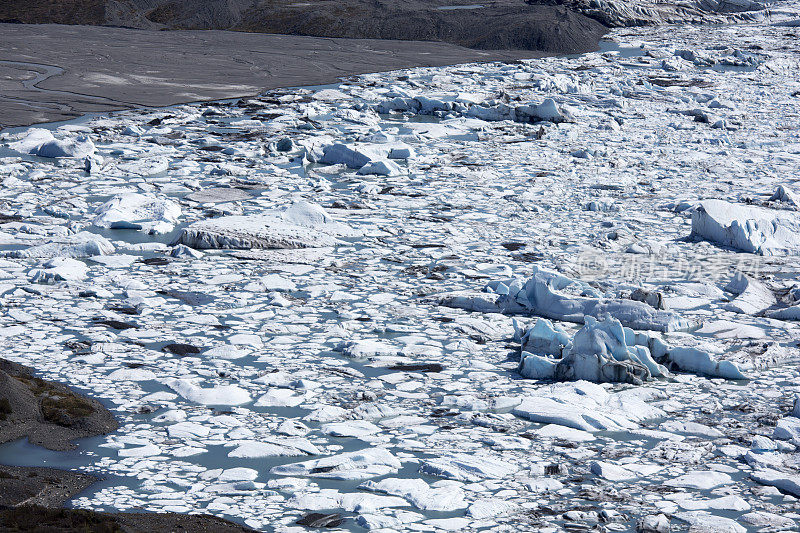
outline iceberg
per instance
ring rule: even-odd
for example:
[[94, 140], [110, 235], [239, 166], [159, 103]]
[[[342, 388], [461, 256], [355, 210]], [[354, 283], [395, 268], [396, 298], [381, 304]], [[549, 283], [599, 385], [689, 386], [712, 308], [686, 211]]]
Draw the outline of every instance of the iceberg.
[[[611, 318], [599, 321], [587, 315], [584, 327], [580, 329], [566, 347], [562, 348], [561, 357], [558, 361], [523, 351], [518, 371], [525, 377], [561, 381], [585, 380], [597, 383], [606, 382], [623, 382], [640, 384], [654, 376], [658, 377], [670, 375], [667, 369], [654, 360], [647, 347], [634, 344], [628, 345], [626, 331], [618, 320]], [[541, 330], [552, 329], [559, 343], [563, 340], [558, 332], [548, 323], [543, 327], [538, 327], [540, 319], [526, 338]]]
[[741, 351], [717, 354], [698, 348], [669, 346], [658, 338], [623, 327], [619, 321], [609, 317], [599, 321], [587, 315], [584, 326], [570, 340], [559, 327], [540, 317], [532, 328], [516, 333], [522, 345], [518, 371], [524, 378], [560, 381], [585, 380], [595, 382], [622, 382], [639, 384], [654, 377], [668, 377], [673, 370], [726, 379], [737, 380], [749, 379], [751, 372], [784, 363], [792, 358], [791, 352], [778, 346], [771, 346], [764, 353], [756, 355]]
[[181, 215], [181, 208], [176, 202], [166, 199], [161, 199], [152, 194], [128, 193], [116, 196], [96, 209], [93, 223], [96, 227], [115, 229], [133, 229], [138, 230], [147, 229], [161, 233], [170, 231]]
[[584, 323], [587, 316], [598, 318], [610, 316], [618, 320], [622, 325], [635, 329], [668, 332], [688, 329], [694, 325], [691, 321], [682, 318], [672, 311], [658, 310], [645, 303], [631, 300], [602, 298], [596, 290], [587, 284], [534, 266], [534, 274], [527, 280], [517, 278], [490, 282], [483, 293], [467, 292], [449, 293], [439, 298], [440, 305], [473, 311], [536, 316], [569, 322]]
[[337, 236], [354, 236], [359, 234], [345, 225], [335, 221], [319, 205], [306, 202], [297, 202], [288, 208], [252, 215], [235, 215], [200, 221], [184, 228], [174, 245], [181, 244], [197, 249], [289, 249], [331, 247], [339, 243]]
[[690, 237], [698, 237], [717, 244], [760, 255], [794, 255], [800, 252], [800, 221], [795, 214], [787, 211], [775, 211], [762, 208], [735, 204], [720, 200], [705, 200], [697, 206], [692, 214], [692, 231]]
[[17, 152], [49, 158], [83, 158], [94, 154], [95, 146], [88, 136], [80, 136], [75, 139], [60, 140], [55, 138], [50, 131], [40, 128], [33, 128], [25, 132], [25, 136], [16, 141], [9, 144], [9, 148]]
[[61, 281], [79, 281], [85, 278], [89, 269], [83, 262], [67, 257], [55, 257], [43, 263], [42, 267], [32, 269], [29, 273], [29, 278], [32, 283], [40, 283], [49, 284]]
[[102, 236], [82, 231], [66, 238], [58, 239], [48, 243], [36, 245], [20, 250], [13, 250], [5, 253], [6, 257], [25, 258], [53, 258], [58, 257], [81, 258], [114, 254], [115, 249], [112, 243]]
[[349, 452], [307, 461], [271, 467], [270, 474], [286, 476], [303, 476], [342, 480], [361, 480], [396, 473], [402, 466], [401, 462], [385, 448], [369, 448], [359, 451]]
[[621, 431], [638, 429], [641, 421], [659, 418], [665, 415], [663, 411], [646, 403], [640, 395], [625, 393], [609, 393], [600, 385], [584, 381], [577, 381], [573, 383], [558, 383], [538, 389], [532, 394], [525, 397], [512, 411], [513, 415], [535, 422], [545, 424], [554, 424], [588, 432], [607, 431]]

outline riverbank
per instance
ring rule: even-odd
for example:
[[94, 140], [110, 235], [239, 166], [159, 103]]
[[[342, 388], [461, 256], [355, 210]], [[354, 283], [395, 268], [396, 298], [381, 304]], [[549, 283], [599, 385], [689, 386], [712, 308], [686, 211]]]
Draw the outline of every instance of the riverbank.
[[[0, 24], [0, 129], [70, 119], [89, 113], [100, 113], [140, 107], [160, 107], [189, 102], [251, 96], [268, 89], [327, 84], [355, 75], [422, 66], [440, 66], [482, 61], [506, 61], [544, 56], [545, 52], [510, 50], [476, 50], [439, 42], [345, 39], [208, 30], [198, 31], [159, 31], [87, 26]], [[568, 48], [565, 52], [587, 51], [596, 46], [603, 32], [599, 31], [589, 37], [591, 44], [582, 49]]]
[[[135, 533], [162, 530], [202, 533], [218, 532], [235, 533], [253, 531], [248, 528], [209, 515], [190, 515], [171, 513], [100, 513], [87, 510], [60, 509], [65, 503], [97, 482], [97, 477], [74, 471], [51, 468], [0, 465], [0, 531], [47, 531], [51, 532], [100, 531]], [[75, 439], [105, 434], [117, 428], [117, 423], [110, 411], [97, 401], [75, 392], [63, 384], [47, 381], [34, 376], [32, 369], [0, 358], [0, 444], [22, 438], [51, 450], [66, 450], [76, 447]]]

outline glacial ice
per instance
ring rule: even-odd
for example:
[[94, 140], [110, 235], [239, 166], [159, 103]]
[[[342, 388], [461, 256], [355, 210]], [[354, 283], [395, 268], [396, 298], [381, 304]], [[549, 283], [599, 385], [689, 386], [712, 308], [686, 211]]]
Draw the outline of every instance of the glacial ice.
[[9, 144], [9, 149], [22, 153], [48, 158], [82, 158], [91, 155], [95, 152], [95, 146], [89, 137], [84, 135], [79, 136], [74, 139], [56, 139], [49, 130], [38, 128], [30, 128], [20, 139]]
[[112, 243], [100, 235], [82, 231], [63, 238], [58, 238], [43, 244], [39, 244], [20, 250], [13, 250], [5, 253], [7, 257], [24, 258], [53, 258], [58, 257], [81, 258], [114, 254], [115, 249]]
[[448, 512], [466, 508], [467, 504], [464, 491], [458, 487], [450, 487], [432, 488], [423, 479], [385, 478], [379, 481], [367, 481], [359, 485], [360, 489], [388, 494], [400, 497], [408, 501], [415, 507], [422, 510]]
[[421, 473], [453, 480], [469, 482], [477, 482], [486, 479], [501, 479], [511, 475], [519, 470], [519, 466], [488, 456], [478, 456], [466, 454], [452, 454], [424, 460], [419, 469]]
[[[346, 528], [387, 526], [399, 530], [634, 530], [641, 519], [648, 533], [663, 533], [686, 517], [699, 531], [797, 527], [788, 489], [795, 476], [800, 419], [790, 414], [796, 395], [799, 323], [798, 266], [792, 255], [763, 257], [687, 238], [696, 199], [717, 198], [789, 221], [799, 216], [792, 201], [798, 154], [795, 112], [797, 97], [798, 64], [782, 25], [800, 6], [793, 0], [773, 11], [774, 23], [637, 29], [612, 33], [621, 50], [530, 60], [413, 69], [349, 78], [330, 93], [293, 88], [235, 101], [133, 110], [58, 127], [51, 134], [1, 133], [0, 184], [0, 334], [7, 356], [100, 398], [123, 423], [116, 433], [82, 445], [90, 455], [82, 470], [115, 481], [93, 487], [72, 502], [78, 508], [195, 512], [238, 518], [255, 529], [290, 529], [309, 511], [344, 514]], [[167, 245], [172, 236], [92, 227], [98, 207], [129, 192], [179, 204], [178, 225], [229, 224], [223, 232], [197, 238], [246, 246], [287, 226], [316, 248], [296, 250], [247, 249], [200, 252], [186, 244]], [[524, 357], [523, 375], [552, 377], [564, 356], [572, 357], [572, 377], [597, 377], [599, 360], [640, 363], [651, 375], [671, 373], [643, 384], [533, 381], [513, 371]], [[52, 138], [73, 139], [85, 133], [96, 144], [88, 169], [80, 159], [46, 159], [7, 146], [31, 135], [31, 149]], [[30, 274], [51, 259], [72, 259], [80, 280], [32, 284]], [[337, 143], [370, 158], [364, 165], [316, 164]], [[436, 294], [487, 285], [487, 291], [456, 293], [481, 314], [435, 305]], [[554, 122], [523, 113], [549, 100], [572, 122]], [[357, 173], [388, 159], [401, 170], [390, 175]], [[715, 473], [731, 476], [713, 489], [699, 483]], [[391, 103], [391, 116], [375, 114], [381, 103]], [[618, 375], [634, 382], [640, 367]]]
[[724, 289], [737, 295], [736, 297], [726, 308], [735, 312], [754, 315], [763, 312], [778, 302], [771, 290], [763, 284], [741, 273], [736, 273], [733, 280]]

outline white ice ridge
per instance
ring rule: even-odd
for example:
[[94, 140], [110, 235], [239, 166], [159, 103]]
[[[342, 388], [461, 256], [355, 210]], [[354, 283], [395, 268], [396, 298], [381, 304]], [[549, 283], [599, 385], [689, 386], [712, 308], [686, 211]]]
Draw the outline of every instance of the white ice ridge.
[[684, 330], [694, 326], [692, 322], [670, 311], [658, 310], [645, 303], [631, 300], [603, 298], [598, 291], [587, 284], [534, 266], [534, 274], [528, 279], [516, 278], [489, 282], [483, 292], [456, 292], [443, 295], [439, 301], [441, 305], [473, 311], [536, 316], [582, 324], [587, 316], [597, 318], [610, 316], [618, 320], [623, 325], [634, 329], [666, 332]]
[[328, 247], [339, 243], [338, 236], [354, 236], [359, 234], [343, 223], [335, 221], [320, 205], [300, 200], [287, 208], [251, 215], [237, 215], [199, 221], [184, 229], [175, 244], [183, 244], [193, 248], [204, 249], [281, 249]]
[[721, 200], [704, 200], [696, 207], [692, 215], [692, 236], [699, 237], [721, 245], [752, 253], [769, 256], [787, 254], [794, 255], [800, 253], [800, 219], [795, 211], [780, 211], [731, 203]]

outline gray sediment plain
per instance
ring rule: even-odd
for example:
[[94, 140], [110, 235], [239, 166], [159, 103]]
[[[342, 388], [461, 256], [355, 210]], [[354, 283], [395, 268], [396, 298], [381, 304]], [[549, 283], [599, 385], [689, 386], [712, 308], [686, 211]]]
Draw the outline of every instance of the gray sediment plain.
[[208, 30], [158, 31], [86, 26], [0, 24], [0, 128], [71, 119], [89, 113], [100, 113], [145, 106], [165, 106], [195, 101], [224, 99], [254, 95], [266, 89], [332, 83], [346, 76], [421, 66], [441, 66], [469, 62], [509, 60], [542, 56], [541, 51], [475, 50], [440, 42], [345, 39]]

